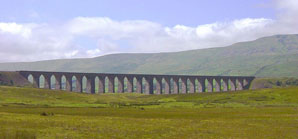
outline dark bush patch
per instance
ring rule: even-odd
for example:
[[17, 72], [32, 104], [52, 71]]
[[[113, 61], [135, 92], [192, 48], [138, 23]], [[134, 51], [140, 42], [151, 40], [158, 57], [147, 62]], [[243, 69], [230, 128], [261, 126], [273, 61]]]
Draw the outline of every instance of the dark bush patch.
[[54, 113], [53, 112], [49, 113], [45, 112], [43, 112], [39, 115], [44, 116], [54, 116]]
[[277, 81], [276, 84], [278, 86], [282, 86], [282, 82], [281, 81]]

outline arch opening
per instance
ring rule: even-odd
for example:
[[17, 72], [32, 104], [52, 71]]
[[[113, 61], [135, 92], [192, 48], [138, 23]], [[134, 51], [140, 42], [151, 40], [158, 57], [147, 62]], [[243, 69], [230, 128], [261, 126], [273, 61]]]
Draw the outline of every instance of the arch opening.
[[166, 81], [163, 77], [161, 80], [161, 94], [166, 94]]
[[132, 92], [137, 92], [137, 81], [136, 77], [133, 77], [133, 81], [132, 88], [133, 88]]
[[198, 78], [197, 80], [196, 78], [194, 82], [195, 86], [195, 93], [201, 92], [199, 91], [201, 86], [199, 84]]
[[82, 91], [83, 93], [87, 93], [87, 78], [88, 77], [84, 76], [82, 78]]
[[118, 81], [118, 77], [114, 77], [114, 92], [117, 93], [118, 93], [118, 86], [119, 88], [118, 84], [119, 85]]
[[213, 90], [213, 80], [211, 79], [205, 79], [205, 92], [212, 92]]
[[128, 78], [126, 77], [124, 77], [123, 82], [123, 90], [124, 92], [128, 92]]
[[109, 79], [106, 75], [104, 78], [104, 82], [106, 82], [104, 84], [105, 88], [104, 92], [107, 93], [109, 92]]
[[31, 83], [34, 84], [34, 79], [32, 74], [30, 74], [27, 76], [27, 80]]
[[45, 79], [44, 75], [40, 75], [39, 78], [39, 88], [45, 88]]
[[153, 94], [157, 94], [157, 80], [154, 76], [153, 81], [153, 85], [152, 83], [153, 89]]
[[61, 77], [61, 90], [66, 90], [66, 77], [67, 76], [63, 75]]
[[146, 81], [145, 77], [142, 77], [142, 93], [145, 94], [146, 90]]
[[170, 93], [173, 94], [174, 92], [174, 79], [172, 78], [170, 78]]
[[72, 76], [71, 79], [71, 88], [72, 86], [71, 90], [77, 90], [77, 83], [76, 85], [77, 78], [74, 76]]
[[182, 79], [180, 77], [178, 80], [178, 94], [182, 93]]
[[94, 84], [95, 82], [94, 86], [94, 90], [95, 92], [93, 93], [98, 94], [99, 92], [99, 78], [97, 75], [94, 79]]
[[49, 86], [50, 84], [50, 89], [56, 89], [56, 77], [53, 75], [50, 76], [50, 81]]

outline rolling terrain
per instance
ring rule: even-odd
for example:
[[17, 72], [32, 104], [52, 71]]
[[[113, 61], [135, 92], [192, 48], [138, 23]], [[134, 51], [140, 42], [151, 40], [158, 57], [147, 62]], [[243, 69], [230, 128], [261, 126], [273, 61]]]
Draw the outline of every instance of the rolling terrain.
[[[256, 78], [251, 85], [251, 90], [228, 92], [160, 95], [148, 95], [133, 93], [112, 93], [98, 94], [72, 93], [60, 90], [52, 90], [32, 88], [29, 82], [18, 76], [9, 72], [0, 72], [0, 138], [7, 138], [129, 138], [262, 138], [294, 138], [298, 136], [298, 78], [298, 52], [298, 35], [279, 35], [262, 38], [254, 41], [239, 43], [226, 47], [170, 53], [146, 54], [116, 54], [87, 59], [54, 60], [22, 63], [0, 63], [0, 70], [8, 71], [13, 70], [32, 70], [90, 72], [137, 73], [182, 74], [227, 75], [254, 75], [258, 77], [271, 77], [269, 78]], [[273, 77], [288, 77], [286, 78], [271, 78]]]
[[9, 63], [4, 63], [0, 64], [0, 71], [25, 70], [59, 71], [87, 72], [118, 73], [124, 73], [169, 74], [186, 74], [209, 75], [243, 75], [241, 76], [251, 75], [259, 77], [298, 77], [298, 35], [277, 35], [275, 36], [265, 37], [253, 41], [237, 43], [230, 46], [224, 47], [185, 51], [181, 52], [163, 53], [130, 54], [114, 54], [92, 58], [78, 59], [69, 59], [53, 60], [33, 62]]
[[298, 136], [298, 129], [297, 125], [298, 117], [298, 100], [297, 87], [278, 88], [241, 91], [221, 93], [205, 93], [170, 95], [154, 95], [132, 94], [125, 93], [121, 94], [110, 94], [94, 95], [41, 89], [0, 86], [0, 136], [3, 138], [294, 138]]

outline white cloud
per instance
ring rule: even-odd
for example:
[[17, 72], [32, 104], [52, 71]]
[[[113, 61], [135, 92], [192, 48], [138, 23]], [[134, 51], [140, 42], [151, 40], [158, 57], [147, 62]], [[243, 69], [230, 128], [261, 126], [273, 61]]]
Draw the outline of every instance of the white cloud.
[[97, 49], [91, 50], [87, 50], [87, 54], [91, 56], [98, 56], [100, 54], [101, 50], [100, 51], [97, 47]]
[[17, 35], [21, 35], [23, 37], [28, 38], [31, 34], [31, 28], [29, 27], [24, 26], [26, 25], [22, 25], [14, 23], [0, 23], [0, 32], [4, 33], [6, 32]]
[[81, 35], [86, 35], [92, 37], [98, 38], [99, 37], [107, 37], [115, 40], [123, 38], [125, 38], [138, 37], [135, 35], [155, 35], [151, 33], [155, 33], [161, 26], [159, 24], [148, 21], [140, 20], [117, 21], [116, 21], [106, 17], [77, 17], [72, 20], [66, 25], [69, 32], [74, 34]]
[[[277, 34], [298, 33], [298, 9], [298, 0], [276, 0], [275, 4], [278, 14], [276, 19], [256, 18], [246, 18], [229, 21], [212, 23], [193, 27], [182, 25], [177, 25], [173, 27], [162, 26], [161, 24], [144, 20], [136, 20], [116, 21], [106, 17], [77, 17], [58, 25], [29, 23], [31, 24], [15, 23], [10, 23], [0, 22], [0, 62], [17, 61], [30, 61], [50, 59], [65, 58], [92, 57], [106, 54], [124, 52], [168, 52], [195, 49], [226, 46], [236, 42], [252, 40], [261, 37]], [[93, 43], [76, 43], [82, 38], [89, 38], [86, 40], [93, 40]]]

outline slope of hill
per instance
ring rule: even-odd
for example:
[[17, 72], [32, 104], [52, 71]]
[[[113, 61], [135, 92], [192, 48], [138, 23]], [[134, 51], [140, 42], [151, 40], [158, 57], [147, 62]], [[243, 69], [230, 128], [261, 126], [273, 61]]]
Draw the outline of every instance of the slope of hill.
[[260, 77], [298, 77], [298, 35], [277, 35], [273, 36], [261, 38], [254, 41], [237, 43], [233, 45], [225, 47], [205, 49], [186, 51], [181, 52], [146, 54], [114, 54], [86, 59], [72, 59], [54, 60], [23, 63], [4, 63], [0, 64], [0, 70], [33, 70], [56, 71], [96, 72], [115, 73], [141, 73], [164, 74], [186, 74], [209, 75], [254, 75]]
[[116, 93], [97, 94], [95, 95], [83, 93], [72, 93], [64, 91], [30, 88], [24, 88], [4, 86], [0, 86], [0, 107], [15, 106], [26, 107], [24, 106], [33, 107], [93, 107], [128, 107], [159, 108], [190, 108], [213, 107], [261, 107], [269, 105], [277, 107], [292, 106], [298, 107], [298, 96], [297, 92], [298, 88], [297, 86], [282, 88], [261, 89], [255, 90], [246, 90], [233, 92], [217, 93], [203, 93], [171, 95], [148, 95], [133, 93]]
[[16, 72], [0, 72], [0, 85], [18, 86], [25, 87], [23, 86], [30, 87], [32, 86], [30, 82], [22, 76]]

